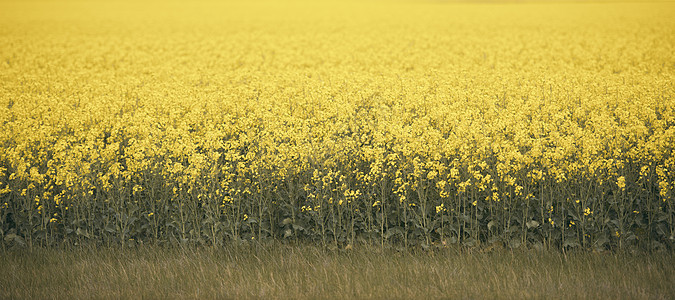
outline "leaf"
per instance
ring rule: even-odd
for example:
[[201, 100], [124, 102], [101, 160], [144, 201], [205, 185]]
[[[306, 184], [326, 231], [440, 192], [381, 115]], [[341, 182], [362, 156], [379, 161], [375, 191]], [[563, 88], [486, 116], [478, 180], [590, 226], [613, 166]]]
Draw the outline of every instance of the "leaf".
[[448, 243], [452, 244], [456, 244], [458, 241], [456, 237], [454, 236], [452, 236], [448, 238], [447, 241]]
[[387, 230], [385, 234], [385, 238], [388, 239], [392, 236], [398, 234], [403, 235], [403, 230], [400, 226], [396, 226]]
[[79, 228], [77, 228], [75, 232], [77, 233], [75, 234], [79, 236], [83, 236], [87, 238], [89, 238], [90, 237], [88, 233], [84, 231]]
[[519, 248], [521, 246], [522, 242], [519, 238], [514, 238], [509, 241], [509, 247], [512, 248]]
[[596, 245], [596, 247], [602, 247], [608, 243], [609, 243], [609, 241], [607, 237], [601, 237], [597, 239], [595, 243]]
[[496, 222], [493, 220], [487, 223], [488, 230], [492, 230], [490, 229], [496, 225]]
[[621, 228], [619, 221], [619, 220], [614, 219], [616, 220], [611, 220], [609, 223], [613, 224], [616, 228]]
[[8, 242], [13, 242], [17, 245], [21, 246], [22, 247], [26, 246], [24, 239], [20, 236], [12, 233], [9, 234], [5, 236], [5, 241]]
[[573, 248], [578, 247], [581, 245], [577, 242], [579, 241], [574, 240], [566, 239], [564, 243], [563, 242], [563, 247], [569, 247]]
[[533, 243], [532, 246], [534, 249], [540, 251], [544, 249], [544, 245], [540, 242], [535, 242], [537, 243]]
[[511, 225], [513, 226], [510, 226], [506, 229], [505, 230], [506, 233], [519, 233], [521, 231], [521, 227], [519, 226]]
[[529, 229], [538, 227], [541, 224], [538, 221], [532, 220], [526, 223], [527, 228]]
[[12, 233], [7, 235], [6, 235], [4, 239], [5, 239], [6, 242], [9, 242], [13, 240], [17, 235]]
[[657, 241], [652, 241], [651, 245], [652, 249], [656, 250], [660, 250], [665, 248], [664, 247], [663, 244]]
[[106, 229], [104, 230], [110, 233], [115, 233], [117, 232], [116, 227], [112, 224], [107, 224], [104, 229]]
[[627, 235], [626, 233], [626, 238], [624, 238], [628, 241], [633, 241], [637, 239], [637, 237], [634, 233], [630, 232]]
[[469, 247], [473, 247], [477, 245], [477, 241], [473, 238], [466, 238], [463, 243], [464, 245]]

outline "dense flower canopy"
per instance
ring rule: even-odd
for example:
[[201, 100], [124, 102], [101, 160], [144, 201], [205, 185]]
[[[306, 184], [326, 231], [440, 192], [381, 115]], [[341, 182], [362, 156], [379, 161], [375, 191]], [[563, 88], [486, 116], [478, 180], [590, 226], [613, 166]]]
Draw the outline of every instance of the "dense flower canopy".
[[471, 245], [498, 241], [516, 247], [522, 244], [567, 247], [609, 247], [633, 245], [650, 248], [672, 247], [675, 228], [673, 200], [675, 185], [675, 107], [673, 79], [675, 74], [675, 4], [671, 3], [501, 3], [481, 4], [410, 1], [310, 2], [219, 1], [175, 2], [131, 1], [64, 1], [42, 2], [0, 2], [0, 227], [3, 235], [48, 244], [65, 240], [191, 242], [218, 244], [239, 239], [300, 238], [330, 244], [344, 244], [364, 241], [426, 246], [447, 242]]

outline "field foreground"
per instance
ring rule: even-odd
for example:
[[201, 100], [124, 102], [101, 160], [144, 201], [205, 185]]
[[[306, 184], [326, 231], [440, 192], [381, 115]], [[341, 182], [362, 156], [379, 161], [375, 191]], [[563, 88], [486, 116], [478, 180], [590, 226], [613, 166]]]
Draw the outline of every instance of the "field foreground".
[[521, 299], [525, 298], [610, 299], [673, 299], [675, 295], [675, 258], [672, 253], [640, 254], [568, 253], [541, 251], [512, 251], [470, 252], [447, 249], [441, 251], [410, 253], [380, 251], [375, 248], [325, 252], [318, 247], [277, 245], [271, 246], [250, 246], [215, 248], [189, 248], [185, 250], [173, 248], [142, 247], [131, 249], [113, 248], [60, 250], [39, 248], [25, 252], [3, 252], [0, 259], [0, 298], [64, 299], [119, 298], [309, 298], [434, 298]]

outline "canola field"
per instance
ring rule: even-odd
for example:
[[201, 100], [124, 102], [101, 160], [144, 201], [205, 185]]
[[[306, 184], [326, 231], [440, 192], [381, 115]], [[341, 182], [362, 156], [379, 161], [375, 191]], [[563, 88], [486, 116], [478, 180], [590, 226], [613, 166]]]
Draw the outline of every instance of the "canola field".
[[55, 245], [66, 243], [131, 244], [140, 243], [221, 245], [240, 241], [297, 240], [336, 248], [368, 243], [386, 247], [501, 246], [565, 249], [672, 249], [675, 245], [675, 2], [596, 3], [558, 2], [334, 1], [58, 1], [0, 1], [0, 234], [4, 245]]

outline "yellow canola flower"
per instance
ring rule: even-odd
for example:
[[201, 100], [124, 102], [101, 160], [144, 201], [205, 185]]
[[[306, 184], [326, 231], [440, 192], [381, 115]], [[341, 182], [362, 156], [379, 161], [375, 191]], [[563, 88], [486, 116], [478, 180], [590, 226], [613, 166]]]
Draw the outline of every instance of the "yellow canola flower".
[[[626, 199], [654, 198], [627, 206], [624, 211], [648, 212], [655, 201], [665, 211], [671, 208], [675, 179], [672, 149], [675, 96], [672, 33], [673, 3], [632, 3], [587, 5], [559, 3], [513, 5], [491, 10], [483, 5], [443, 3], [429, 5], [412, 1], [322, 1], [315, 3], [288, 1], [232, 4], [232, 0], [165, 4], [146, 0], [122, 0], [111, 6], [99, 1], [56, 0], [47, 10], [44, 1], [0, 3], [3, 57], [0, 61], [0, 192], [4, 207], [47, 215], [73, 207], [72, 212], [99, 211], [98, 206], [122, 209], [134, 204], [138, 215], [154, 216], [145, 208], [200, 219], [212, 211], [237, 221], [260, 208], [271, 215], [290, 204], [304, 212], [335, 202], [363, 210], [369, 206], [395, 210], [418, 205], [424, 217], [435, 207], [437, 215], [470, 199], [481, 199], [489, 217], [502, 217], [516, 206], [548, 212], [584, 209], [585, 224], [605, 216], [608, 191]], [[60, 214], [60, 224], [72, 224], [70, 214]], [[311, 206], [296, 202], [306, 194]]]
[[626, 183], [625, 182], [625, 178], [626, 177], [622, 176], [617, 179], [617, 185], [622, 191], [625, 190]]

